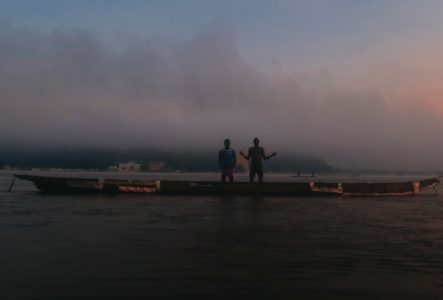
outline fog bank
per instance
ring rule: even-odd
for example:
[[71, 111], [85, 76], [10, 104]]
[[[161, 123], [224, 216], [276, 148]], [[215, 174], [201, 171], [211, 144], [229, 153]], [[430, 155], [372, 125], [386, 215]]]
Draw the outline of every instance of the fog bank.
[[392, 107], [382, 92], [375, 88], [358, 90], [334, 85], [334, 75], [325, 69], [290, 73], [259, 69], [237, 51], [237, 37], [234, 30], [221, 26], [199, 32], [184, 41], [162, 36], [134, 40], [122, 49], [111, 48], [100, 36], [88, 31], [56, 32], [44, 33], [0, 23], [0, 145], [10, 144], [58, 146], [126, 148], [145, 147], [176, 151], [221, 148], [224, 137], [231, 138], [233, 147], [238, 150], [245, 149], [252, 144], [252, 137], [259, 136], [268, 152], [307, 154], [320, 157], [336, 167], [434, 171], [443, 169], [443, 141], [439, 138], [443, 128], [443, 120], [431, 111], [418, 105], [399, 110]]

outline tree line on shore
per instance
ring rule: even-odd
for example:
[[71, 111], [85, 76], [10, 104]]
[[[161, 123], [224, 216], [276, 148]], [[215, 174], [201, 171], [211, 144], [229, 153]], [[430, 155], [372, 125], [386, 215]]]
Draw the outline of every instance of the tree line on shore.
[[[197, 172], [218, 171], [217, 155], [217, 151], [183, 152], [173, 152], [147, 149], [127, 150], [81, 149], [25, 149], [21, 148], [19, 149], [6, 149], [0, 150], [0, 168], [8, 168], [27, 169], [38, 168], [83, 169], [106, 170], [111, 166], [115, 166], [121, 163], [132, 161], [138, 162], [144, 164], [153, 161], [159, 161], [163, 162], [169, 171], [181, 170], [179, 171]], [[265, 171], [282, 172], [331, 172], [335, 170], [323, 160], [315, 157], [290, 155], [283, 153], [273, 160], [266, 163]], [[239, 165], [238, 171], [244, 170], [243, 166]]]

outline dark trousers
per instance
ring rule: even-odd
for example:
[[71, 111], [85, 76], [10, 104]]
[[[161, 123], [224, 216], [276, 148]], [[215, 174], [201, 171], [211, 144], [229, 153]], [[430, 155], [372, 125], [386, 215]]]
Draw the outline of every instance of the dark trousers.
[[252, 166], [250, 169], [249, 178], [250, 182], [253, 182], [256, 174], [258, 177], [258, 181], [261, 183], [263, 180], [263, 170], [262, 166]]
[[233, 169], [225, 169], [227, 170], [222, 170], [221, 173], [221, 180], [222, 182], [226, 182], [226, 178], [228, 177], [229, 178], [229, 182], [231, 182], [232, 183], [234, 179], [233, 176]]

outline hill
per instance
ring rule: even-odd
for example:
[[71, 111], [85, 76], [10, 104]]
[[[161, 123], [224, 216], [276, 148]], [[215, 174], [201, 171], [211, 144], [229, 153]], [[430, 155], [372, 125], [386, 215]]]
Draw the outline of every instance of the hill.
[[[132, 161], [142, 164], [142, 166], [146, 166], [150, 163], [159, 162], [164, 166], [164, 170], [174, 171], [176, 170], [194, 172], [217, 171], [217, 151], [211, 152], [171, 152], [147, 149], [129, 150], [78, 149], [59, 149], [55, 150], [43, 149], [39, 149], [20, 148], [18, 149], [0, 150], [0, 168], [16, 168], [21, 169], [44, 168], [79, 169], [89, 169], [106, 170], [112, 166], [117, 166], [121, 163]], [[282, 154], [266, 162], [265, 167], [266, 171], [283, 172], [330, 172], [334, 169], [320, 158], [302, 156], [293, 156], [286, 154]]]

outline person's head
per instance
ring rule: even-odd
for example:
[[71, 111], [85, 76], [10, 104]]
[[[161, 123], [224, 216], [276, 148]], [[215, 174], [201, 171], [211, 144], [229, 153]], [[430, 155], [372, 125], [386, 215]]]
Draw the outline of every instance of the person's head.
[[224, 146], [227, 148], [229, 148], [231, 143], [229, 139], [225, 139], [224, 142]]
[[256, 146], [260, 145], [259, 144], [259, 140], [256, 136], [253, 140], [253, 144]]

